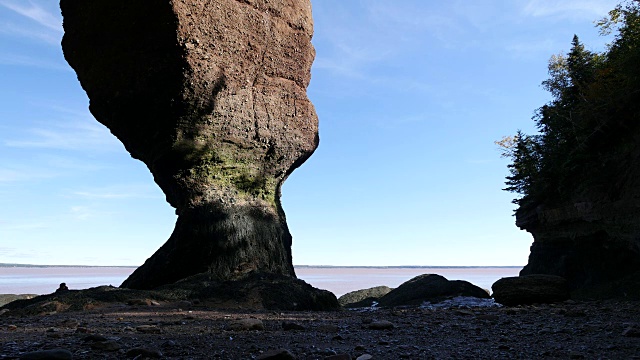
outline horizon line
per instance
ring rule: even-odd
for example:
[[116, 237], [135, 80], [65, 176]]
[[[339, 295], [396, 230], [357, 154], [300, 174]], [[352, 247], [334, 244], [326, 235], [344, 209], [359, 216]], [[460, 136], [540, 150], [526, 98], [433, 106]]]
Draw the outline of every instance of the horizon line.
[[[292, 265], [296, 268], [373, 268], [521, 268], [525, 265]], [[138, 268], [138, 265], [58, 265], [36, 264], [1, 263], [0, 262], [0, 267], [98, 267], [121, 268]]]

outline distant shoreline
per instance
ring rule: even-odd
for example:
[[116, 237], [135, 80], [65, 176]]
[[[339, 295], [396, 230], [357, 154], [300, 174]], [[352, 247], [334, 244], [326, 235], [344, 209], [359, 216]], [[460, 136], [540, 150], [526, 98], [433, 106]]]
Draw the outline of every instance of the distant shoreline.
[[[410, 265], [390, 266], [380, 265], [372, 266], [356, 265], [352, 266], [340, 265], [294, 265], [295, 268], [318, 268], [323, 269], [327, 268], [346, 269], [419, 269], [423, 268], [436, 269], [453, 269], [496, 268], [521, 268], [524, 266], [493, 266], [489, 265], [485, 266], [436, 266]], [[49, 265], [27, 264], [0, 263], [0, 268], [5, 267], [39, 268], [52, 268], [56, 267], [71, 268], [136, 268], [139, 266], [133, 265], [128, 266], [118, 265]]]
[[139, 266], [128, 266], [106, 265], [48, 265], [26, 264], [0, 263], [0, 268], [10, 267], [14, 268], [18, 267], [23, 268], [79, 268], [136, 268]]

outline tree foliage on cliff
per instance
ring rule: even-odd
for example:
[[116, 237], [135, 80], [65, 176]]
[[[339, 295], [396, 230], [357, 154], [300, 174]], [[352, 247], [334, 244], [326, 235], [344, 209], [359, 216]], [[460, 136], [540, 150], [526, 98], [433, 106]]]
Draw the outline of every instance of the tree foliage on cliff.
[[616, 185], [625, 176], [632, 153], [640, 117], [640, 0], [634, 0], [619, 5], [597, 24], [602, 34], [616, 33], [613, 40], [604, 53], [595, 53], [586, 49], [577, 36], [573, 37], [571, 50], [567, 54], [553, 55], [548, 64], [549, 78], [541, 84], [552, 96], [552, 100], [537, 110], [534, 119], [540, 134], [530, 135], [519, 132], [514, 137], [506, 137], [496, 142], [502, 149], [502, 155], [511, 159], [505, 190], [521, 194], [514, 202], [522, 206], [527, 204], [560, 202], [579, 195], [587, 189], [592, 193], [596, 192], [615, 198], [618, 190]]

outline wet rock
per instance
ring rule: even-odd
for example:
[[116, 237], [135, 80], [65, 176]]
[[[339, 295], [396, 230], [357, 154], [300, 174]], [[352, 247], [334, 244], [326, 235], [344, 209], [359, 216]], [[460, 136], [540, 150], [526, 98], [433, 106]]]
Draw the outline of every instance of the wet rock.
[[268, 351], [258, 357], [257, 356], [257, 360], [295, 360], [296, 358], [289, 350], [285, 349], [277, 349], [279, 350], [274, 350]]
[[584, 310], [580, 309], [569, 309], [565, 311], [563, 315], [566, 317], [585, 317], [588, 315], [587, 314]]
[[228, 324], [226, 328], [227, 330], [236, 331], [245, 331], [258, 330], [260, 331], [265, 330], [264, 323], [259, 319], [248, 318], [250, 319], [242, 319], [233, 321]]
[[633, 326], [629, 326], [622, 332], [622, 336], [629, 337], [636, 337], [636, 338], [640, 337], [640, 328]]
[[291, 322], [283, 322], [282, 325], [283, 330], [287, 331], [296, 330], [304, 330], [307, 329], [303, 326], [297, 323]]
[[162, 343], [161, 346], [164, 348], [170, 348], [178, 346], [178, 343], [176, 341], [172, 340], [167, 340], [167, 341]]
[[569, 291], [566, 280], [562, 277], [550, 275], [528, 275], [524, 276], [503, 278], [497, 281], [492, 286], [494, 300], [501, 304], [509, 306], [539, 303], [550, 303], [561, 302], [569, 299]]
[[379, 286], [371, 288], [349, 292], [338, 298], [338, 302], [339, 302], [341, 306], [349, 308], [366, 307], [370, 307], [376, 302], [383, 296], [389, 293], [392, 289], [386, 286]]
[[395, 327], [393, 323], [389, 321], [385, 320], [381, 320], [379, 321], [375, 321], [369, 324], [367, 328], [374, 330], [385, 330], [392, 329]]
[[58, 326], [64, 328], [77, 328], [80, 324], [80, 322], [76, 319], [75, 319], [69, 318], [71, 319], [66, 319], [58, 323]]
[[192, 307], [193, 305], [194, 304], [190, 301], [181, 301], [177, 303], [177, 305], [178, 307], [184, 309], [188, 309]]
[[97, 334], [94, 334], [86, 336], [83, 339], [84, 342], [94, 342], [107, 341], [108, 339], [108, 338], [102, 335]]
[[340, 330], [338, 326], [334, 324], [321, 324], [321, 325], [317, 327], [317, 329], [319, 332], [328, 333], [336, 333]]
[[21, 360], [69, 360], [73, 359], [73, 355], [70, 351], [63, 349], [52, 349], [48, 350], [44, 350], [25, 353], [19, 356]]
[[333, 355], [324, 357], [324, 360], [352, 360], [350, 355], [348, 354], [335, 354], [337, 355]]
[[133, 306], [137, 305], [142, 306], [150, 306], [151, 304], [151, 300], [149, 299], [131, 299], [127, 301], [127, 305]]
[[126, 356], [132, 358], [136, 358], [140, 359], [147, 358], [160, 358], [162, 357], [162, 353], [160, 351], [151, 349], [141, 348], [135, 348], [131, 349], [126, 352]]
[[110, 352], [118, 351], [122, 348], [120, 344], [113, 340], [107, 340], [105, 341], [98, 341], [91, 343], [91, 348], [95, 350], [105, 351]]
[[484, 290], [466, 281], [456, 280], [451, 281], [437, 274], [422, 274], [402, 284], [398, 287], [379, 299], [379, 304], [386, 307], [408, 305], [419, 305], [425, 302], [436, 302], [452, 298], [461, 296], [483, 298], [490, 298], [489, 294]]
[[495, 314], [478, 314], [477, 316], [476, 314], [476, 319], [484, 321], [495, 322], [499, 320], [499, 316]]
[[158, 334], [162, 332], [160, 328], [158, 326], [154, 325], [140, 325], [135, 328], [138, 332], [150, 334]]

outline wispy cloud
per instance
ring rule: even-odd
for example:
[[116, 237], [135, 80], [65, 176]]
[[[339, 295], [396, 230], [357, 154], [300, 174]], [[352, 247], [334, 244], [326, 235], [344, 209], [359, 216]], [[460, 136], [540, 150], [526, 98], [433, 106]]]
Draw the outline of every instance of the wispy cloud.
[[474, 165], [483, 165], [492, 163], [497, 162], [493, 159], [469, 159], [465, 160], [466, 163]]
[[31, 1], [0, 0], [0, 5], [13, 11], [20, 15], [32, 20], [42, 26], [60, 33], [63, 32], [61, 19], [37, 4], [35, 4]]
[[46, 179], [55, 177], [57, 175], [55, 173], [49, 170], [44, 169], [39, 169], [23, 167], [8, 167], [4, 168], [0, 168], [0, 183], [10, 183], [21, 182], [39, 179]]
[[38, 221], [34, 222], [33, 220], [28, 222], [20, 223], [6, 223], [0, 222], [0, 229], [8, 231], [28, 231], [46, 229], [50, 227], [46, 222]]
[[407, 3], [390, 3], [385, 1], [372, 3], [369, 8], [369, 12], [373, 23], [384, 27], [386, 35], [390, 31], [395, 39], [400, 40], [408, 40], [413, 43], [418, 43], [417, 39], [429, 36], [440, 41], [445, 45], [449, 45], [452, 39], [463, 31], [461, 25], [456, 22], [452, 16], [448, 16], [437, 11], [435, 6], [430, 7], [418, 6], [413, 6]]
[[0, 54], [0, 64], [7, 65], [29, 67], [34, 67], [38, 68], [62, 71], [66, 71], [71, 72], [71, 68], [67, 65], [62, 63], [47, 59], [43, 58], [35, 58], [30, 56], [7, 53], [3, 53], [5, 54]]
[[15, 261], [15, 259], [28, 259], [36, 257], [42, 255], [42, 251], [31, 248], [19, 247], [21, 248], [13, 247], [8, 247], [0, 247], [0, 256], [2, 259], [0, 262], [11, 263], [25, 263], [22, 261]]
[[[7, 255], [17, 250], [15, 248], [5, 247], [0, 247], [0, 255]], [[4, 225], [3, 224], [3, 222], [0, 222], [0, 226]]]
[[529, 41], [523, 41], [506, 45], [505, 46], [506, 51], [512, 56], [518, 58], [526, 58], [535, 57], [538, 55], [543, 54], [546, 56], [555, 52], [563, 46], [553, 40], [548, 38], [546, 39], [540, 39]]
[[121, 146], [117, 140], [110, 134], [108, 130], [100, 125], [84, 121], [70, 121], [63, 123], [59, 123], [46, 127], [31, 128], [28, 132], [32, 135], [28, 139], [12, 140], [6, 140], [4, 144], [9, 147], [24, 148], [37, 148], [82, 151], [86, 150], [101, 151], [115, 151]]
[[77, 220], [84, 221], [94, 217], [95, 213], [94, 212], [90, 207], [84, 206], [72, 206], [69, 212], [71, 216]]
[[47, 153], [39, 155], [37, 159], [38, 163], [43, 164], [52, 169], [56, 169], [66, 173], [70, 171], [89, 172], [110, 169], [111, 166], [95, 162], [93, 159], [85, 160], [76, 156], [65, 156], [55, 155]]
[[17, 25], [13, 23], [0, 23], [0, 34], [30, 39], [40, 41], [47, 43], [51, 45], [59, 46], [61, 41], [61, 34], [56, 32], [48, 31], [42, 31], [38, 29], [25, 28]]
[[595, 20], [605, 14], [614, 7], [617, 1], [605, 0], [565, 0], [561, 1], [553, 0], [531, 0], [523, 7], [523, 13], [528, 16], [539, 17], [557, 17], [565, 19], [580, 19]]
[[104, 187], [90, 189], [86, 189], [78, 191], [72, 191], [71, 195], [87, 199], [101, 199], [105, 200], [114, 199], [142, 199], [161, 198], [161, 194], [158, 188], [151, 184], [127, 184], [125, 185], [115, 185]]

